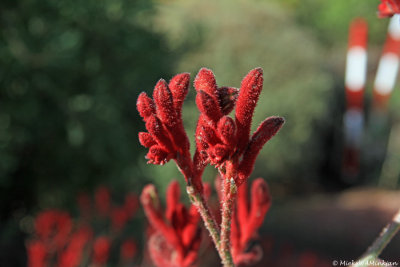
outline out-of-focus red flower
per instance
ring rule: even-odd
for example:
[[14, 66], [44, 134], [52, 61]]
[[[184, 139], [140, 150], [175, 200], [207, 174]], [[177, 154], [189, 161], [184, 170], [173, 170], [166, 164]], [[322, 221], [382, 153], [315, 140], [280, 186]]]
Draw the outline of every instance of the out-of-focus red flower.
[[117, 207], [112, 209], [111, 214], [112, 229], [118, 231], [122, 230], [126, 224], [129, 218], [126, 209], [123, 207]]
[[169, 186], [167, 192], [167, 206], [165, 211], [162, 209], [156, 189], [153, 185], [147, 185], [143, 190], [140, 199], [148, 219], [154, 231], [149, 238], [148, 245], [149, 251], [153, 261], [157, 266], [168, 267], [186, 267], [193, 266], [198, 256], [198, 250], [201, 240], [200, 229], [198, 225], [200, 217], [195, 207], [191, 206], [188, 210], [180, 201], [180, 191], [179, 184], [174, 180]]
[[47, 251], [46, 246], [40, 241], [36, 240], [28, 243], [27, 245], [28, 263], [28, 267], [45, 267], [46, 265], [46, 259]]
[[126, 211], [129, 218], [132, 218], [136, 212], [139, 207], [139, 201], [137, 195], [130, 193], [125, 196], [125, 200], [124, 207]]
[[78, 206], [81, 217], [86, 218], [84, 219], [90, 218], [91, 215], [92, 205], [90, 197], [87, 193], [83, 192], [82, 192], [78, 194], [77, 201]]
[[95, 242], [94, 240], [93, 248], [92, 263], [96, 265], [100, 265], [101, 266], [107, 263], [109, 257], [111, 244], [109, 238], [105, 236], [101, 236], [101, 237], [96, 238]]
[[91, 238], [93, 234], [91, 229], [87, 226], [82, 226], [77, 231], [72, 234], [66, 247], [64, 251], [59, 255], [58, 264], [59, 267], [76, 267], [80, 266], [83, 256], [85, 247]]
[[98, 210], [99, 215], [104, 217], [108, 215], [110, 210], [111, 205], [110, 201], [111, 197], [110, 192], [108, 188], [104, 186], [101, 186], [96, 190], [95, 195], [95, 201], [97, 212]]
[[232, 243], [232, 254], [235, 264], [239, 266], [247, 266], [252, 265], [261, 260], [263, 253], [262, 249], [258, 242], [258, 230], [261, 226], [264, 220], [264, 218], [271, 205], [271, 200], [267, 184], [264, 179], [260, 178], [254, 180], [251, 187], [251, 202], [249, 202], [247, 191], [247, 183], [244, 183], [238, 190], [237, 207], [232, 219], [231, 239]]
[[123, 261], [128, 262], [133, 260], [137, 252], [137, 246], [134, 240], [130, 239], [129, 239], [127, 240], [126, 240], [122, 243], [120, 251], [120, 256], [122, 260]]
[[378, 16], [381, 18], [386, 17], [390, 17], [397, 13], [400, 13], [400, 0], [381, 0], [381, 2], [378, 7]]
[[36, 218], [35, 221], [35, 230], [40, 240], [41, 240], [45, 243], [49, 250], [57, 250], [62, 249], [66, 242], [67, 238], [71, 231], [72, 227], [72, 221], [70, 216], [67, 212], [56, 210], [49, 210], [41, 212]]

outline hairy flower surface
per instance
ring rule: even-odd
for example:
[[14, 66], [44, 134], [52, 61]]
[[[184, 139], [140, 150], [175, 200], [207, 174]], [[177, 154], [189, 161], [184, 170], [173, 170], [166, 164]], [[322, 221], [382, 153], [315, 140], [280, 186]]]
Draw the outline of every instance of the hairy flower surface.
[[381, 0], [381, 2], [378, 7], [378, 16], [382, 18], [385, 17], [390, 17], [397, 13], [400, 13], [400, 0]]
[[188, 210], [180, 201], [180, 191], [179, 184], [174, 180], [169, 186], [167, 192], [166, 207], [165, 211], [161, 206], [157, 191], [153, 185], [147, 185], [143, 190], [140, 199], [148, 219], [154, 231], [150, 235], [148, 242], [148, 248], [153, 261], [157, 266], [168, 267], [186, 267], [193, 266], [198, 256], [198, 250], [201, 240], [199, 224], [200, 216], [193, 204]]

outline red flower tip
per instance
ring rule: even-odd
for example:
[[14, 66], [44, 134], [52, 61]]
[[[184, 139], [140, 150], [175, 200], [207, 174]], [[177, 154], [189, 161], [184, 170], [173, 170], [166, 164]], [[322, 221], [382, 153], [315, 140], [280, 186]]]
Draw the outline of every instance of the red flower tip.
[[176, 75], [170, 80], [169, 85], [173, 98], [174, 103], [174, 107], [176, 110], [180, 110], [182, 106], [182, 104], [189, 90], [190, 74], [188, 73], [183, 73]]
[[390, 17], [397, 13], [400, 13], [400, 1], [398, 0], [381, 0], [381, 4], [379, 4], [378, 9], [378, 17], [382, 18], [386, 17]]
[[146, 159], [148, 159], [148, 161], [147, 163], [159, 165], [163, 165], [168, 162], [171, 158], [171, 155], [162, 147], [158, 145], [153, 145], [149, 150], [149, 151], [146, 156]]
[[221, 87], [219, 88], [218, 89], [218, 99], [221, 110], [224, 115], [226, 115], [230, 113], [233, 109], [235, 105], [238, 96], [239, 90], [239, 89], [232, 87]]
[[46, 259], [47, 251], [46, 247], [42, 242], [38, 241], [32, 241], [27, 244], [28, 265], [30, 267], [41, 267], [46, 266]]
[[196, 103], [200, 112], [205, 115], [208, 119], [215, 122], [216, 123], [222, 116], [222, 114], [218, 104], [212, 96], [206, 92], [202, 90], [199, 90], [196, 96]]
[[257, 102], [263, 86], [263, 71], [261, 68], [257, 68], [250, 71], [242, 81], [241, 86], [236, 104], [236, 108], [235, 115], [236, 123], [238, 134], [238, 147], [240, 151], [244, 149], [249, 139], [250, 130], [251, 126], [252, 118]]
[[145, 132], [139, 132], [138, 137], [139, 135], [139, 141], [141, 145], [147, 148], [150, 148], [152, 146], [157, 144], [157, 143], [149, 133]]
[[145, 120], [146, 120], [149, 116], [157, 114], [156, 113], [155, 105], [153, 101], [150, 97], [149, 98], [145, 92], [142, 92], [139, 96], [136, 105], [137, 105], [137, 109], [139, 112], [141, 117]]
[[172, 94], [165, 80], [161, 79], [160, 79], [156, 85], [154, 90], [153, 93], [153, 98], [157, 108], [157, 114], [161, 121], [166, 125], [170, 127], [174, 126], [176, 122], [176, 110], [175, 112], [172, 96]]
[[210, 95], [214, 98], [218, 97], [217, 90], [217, 86], [214, 74], [211, 70], [206, 68], [202, 68], [198, 73], [194, 81], [194, 86], [197, 91], [201, 91], [200, 90], [204, 91]]
[[227, 116], [223, 116], [219, 121], [217, 125], [218, 136], [223, 142], [226, 145], [232, 150], [236, 142], [236, 126], [234, 121], [231, 117]]
[[273, 116], [264, 120], [257, 129], [254, 133], [249, 143], [247, 148], [244, 153], [243, 159], [239, 166], [239, 171], [238, 175], [239, 177], [239, 185], [246, 179], [248, 178], [253, 170], [256, 158], [262, 148], [265, 144], [267, 142], [280, 130], [283, 125], [285, 121], [282, 117]]
[[230, 150], [229, 149], [228, 147], [222, 144], [216, 144], [215, 146], [210, 149], [209, 150], [209, 154], [211, 162], [211, 164], [219, 166], [221, 164], [226, 160], [229, 155]]

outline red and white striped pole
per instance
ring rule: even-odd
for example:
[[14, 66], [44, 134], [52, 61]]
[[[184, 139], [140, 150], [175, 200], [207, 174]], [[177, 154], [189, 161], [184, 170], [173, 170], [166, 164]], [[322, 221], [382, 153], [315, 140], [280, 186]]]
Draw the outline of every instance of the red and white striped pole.
[[373, 97], [373, 108], [376, 110], [386, 110], [388, 105], [389, 100], [394, 87], [396, 81], [399, 68], [400, 56], [400, 15], [394, 15], [391, 19], [389, 24], [387, 37], [379, 63], [377, 72], [374, 84]]
[[359, 173], [359, 160], [363, 129], [364, 127], [363, 102], [365, 88], [367, 68], [367, 41], [368, 27], [366, 21], [360, 18], [357, 18], [351, 22], [349, 33], [349, 40], [346, 65], [345, 84], [347, 107], [343, 118], [344, 124], [345, 143], [342, 169], [345, 176], [349, 182], [356, 179]]

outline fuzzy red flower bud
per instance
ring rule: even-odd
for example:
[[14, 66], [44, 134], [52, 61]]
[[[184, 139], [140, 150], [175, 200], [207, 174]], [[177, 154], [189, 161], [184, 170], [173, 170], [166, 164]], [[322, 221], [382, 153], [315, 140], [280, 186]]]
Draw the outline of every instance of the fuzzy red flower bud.
[[268, 186], [264, 179], [260, 178], [254, 180], [252, 184], [251, 191], [252, 200], [251, 201], [250, 213], [248, 219], [248, 226], [243, 234], [245, 236], [247, 235], [249, 239], [252, 235], [251, 233], [256, 231], [262, 224], [265, 216], [271, 205], [271, 199], [269, 191]]
[[190, 74], [188, 73], [183, 73], [175, 76], [170, 80], [169, 85], [173, 98], [174, 106], [175, 110], [180, 114], [180, 111], [182, 107], [183, 102], [189, 90]]
[[226, 145], [231, 149], [232, 149], [236, 142], [236, 126], [234, 121], [231, 117], [227, 116], [223, 116], [219, 121], [217, 125], [217, 130], [219, 138], [223, 141], [225, 145]]
[[149, 116], [146, 122], [146, 128], [152, 136], [153, 137], [154, 137], [158, 144], [159, 145], [163, 147], [163, 149], [169, 153], [174, 153], [174, 148], [172, 143], [170, 139], [168, 131], [166, 130], [161, 122], [158, 117], [154, 116]]
[[400, 0], [381, 0], [381, 2], [378, 7], [378, 15], [380, 18], [389, 17], [390, 17], [397, 13], [400, 13]]
[[235, 118], [237, 129], [238, 143], [238, 147], [241, 152], [244, 149], [249, 139], [252, 117], [260, 94], [263, 86], [263, 72], [261, 68], [256, 68], [249, 72], [246, 76], [242, 81], [241, 86], [236, 104]]
[[210, 95], [212, 98], [216, 99], [218, 96], [217, 90], [217, 86], [214, 74], [211, 70], [206, 68], [202, 68], [198, 73], [194, 81], [194, 86], [197, 91], [203, 91]]
[[139, 132], [139, 141], [141, 145], [147, 148], [150, 148], [152, 146], [157, 144], [157, 143], [151, 135], [152, 134], [150, 134], [146, 132]]
[[136, 105], [137, 105], [137, 109], [139, 112], [141, 117], [146, 121], [147, 118], [151, 116], [156, 114], [156, 111], [154, 102], [150, 97], [149, 98], [145, 92], [142, 92], [139, 96]]
[[196, 96], [196, 103], [201, 113], [205, 115], [208, 119], [215, 122], [216, 123], [222, 116], [222, 114], [218, 104], [213, 97], [206, 92], [202, 90], [199, 90]]
[[218, 165], [222, 163], [229, 155], [230, 150], [229, 149], [226, 145], [220, 144], [216, 144], [215, 146], [208, 150], [210, 151], [209, 153], [211, 156], [211, 163], [215, 165]]
[[172, 94], [165, 80], [160, 79], [156, 85], [153, 94], [153, 98], [157, 108], [157, 114], [160, 119], [165, 125], [169, 127], [173, 127], [177, 121], [176, 114], [172, 97]]
[[230, 113], [233, 109], [235, 105], [238, 96], [239, 90], [239, 89], [232, 87], [221, 87], [219, 88], [218, 89], [218, 99], [221, 110], [224, 115], [226, 115]]
[[148, 159], [148, 163], [150, 163], [159, 165], [163, 165], [169, 161], [171, 156], [170, 155], [163, 147], [157, 145], [153, 145], [149, 150], [149, 151], [146, 156], [146, 159]]
[[262, 148], [265, 144], [267, 142], [279, 131], [285, 122], [283, 118], [281, 117], [272, 116], [264, 120], [257, 129], [254, 133], [244, 154], [243, 159], [239, 166], [239, 184], [245, 179], [247, 179], [253, 170], [256, 158]]

